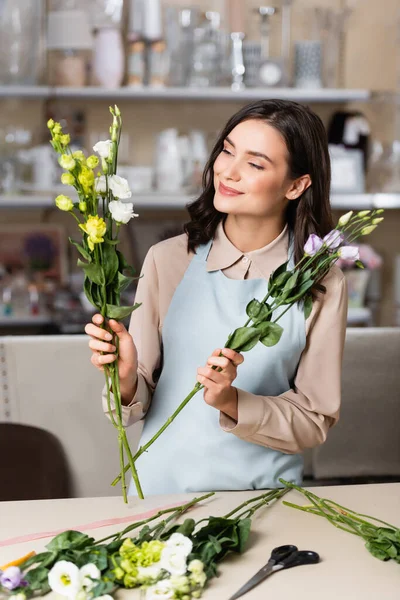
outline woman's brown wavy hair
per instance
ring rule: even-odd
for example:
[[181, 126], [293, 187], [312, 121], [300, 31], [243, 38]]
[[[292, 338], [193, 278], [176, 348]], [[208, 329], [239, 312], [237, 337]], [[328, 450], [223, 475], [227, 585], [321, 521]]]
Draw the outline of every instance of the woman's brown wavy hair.
[[304, 245], [310, 234], [314, 233], [322, 237], [330, 231], [333, 226], [329, 200], [331, 172], [326, 131], [320, 118], [309, 108], [295, 102], [283, 100], [263, 100], [246, 105], [231, 117], [218, 137], [204, 170], [202, 183], [203, 191], [196, 200], [187, 205], [190, 221], [184, 225], [184, 229], [188, 237], [188, 251], [195, 251], [198, 245], [207, 243], [214, 236], [217, 226], [227, 215], [214, 209], [214, 195], [213, 170], [215, 161], [223, 149], [224, 141], [231, 131], [240, 123], [247, 120], [260, 120], [275, 128], [281, 135], [285, 142], [288, 152], [288, 176], [293, 180], [307, 174], [311, 176], [312, 184], [297, 200], [289, 202], [286, 217], [288, 225], [294, 237], [294, 259], [296, 263], [302, 258]]

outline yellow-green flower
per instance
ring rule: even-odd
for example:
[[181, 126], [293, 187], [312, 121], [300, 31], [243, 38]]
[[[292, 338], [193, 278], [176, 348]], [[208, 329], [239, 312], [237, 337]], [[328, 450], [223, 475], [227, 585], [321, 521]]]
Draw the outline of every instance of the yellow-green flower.
[[75, 177], [69, 172], [65, 173], [63, 173], [61, 177], [61, 181], [64, 185], [68, 185], [73, 186], [75, 183]]
[[361, 231], [361, 235], [368, 235], [373, 231], [376, 229], [376, 225], [371, 225], [364, 227]]
[[74, 169], [76, 165], [76, 163], [73, 157], [69, 155], [65, 154], [62, 154], [59, 159], [59, 163], [61, 167], [68, 171], [70, 171]]
[[56, 197], [55, 202], [56, 205], [60, 210], [68, 212], [72, 210], [73, 208], [73, 203], [71, 199], [67, 196], [63, 195], [60, 195]]
[[379, 217], [381, 218], [376, 218], [372, 220], [372, 225], [377, 225], [384, 220], [384, 217]]
[[87, 209], [87, 205], [86, 201], [80, 201], [79, 204], [79, 209], [82, 213], [86, 213]]
[[79, 183], [81, 184], [85, 192], [85, 193], [89, 193], [93, 187], [94, 183], [94, 172], [90, 169], [87, 167], [82, 167], [81, 171], [78, 176]]
[[369, 210], [362, 210], [364, 211], [359, 211], [357, 214], [358, 217], [362, 217], [361, 218], [366, 216], [370, 214], [371, 211]]
[[60, 140], [63, 145], [68, 145], [70, 142], [70, 135], [68, 134], [63, 134], [62, 136], [61, 134]]
[[[130, 574], [125, 575], [123, 582], [124, 582], [124, 587], [129, 588], [133, 588], [137, 586], [137, 575], [132, 573]], [[136, 572], [137, 574], [137, 569]]]
[[97, 215], [95, 216], [89, 216], [85, 224], [80, 224], [79, 226], [88, 236], [88, 244], [91, 251], [95, 250], [94, 249], [94, 245], [104, 242], [104, 236], [106, 232], [107, 228], [105, 221]]
[[92, 155], [87, 158], [87, 166], [92, 169], [96, 168], [97, 167], [99, 163], [99, 159], [97, 156], [93, 155]]
[[53, 133], [56, 134], [62, 134], [62, 128], [60, 124], [61, 123], [56, 122], [53, 127]]
[[54, 128], [55, 123], [53, 119], [49, 119], [47, 123], [47, 127], [51, 130]]
[[116, 578], [120, 580], [124, 578], [125, 574], [124, 570], [122, 568], [118, 567], [114, 569], [113, 572]]
[[73, 155], [73, 158], [83, 163], [84, 164], [86, 164], [86, 157], [83, 151], [79, 150], [74, 152], [73, 151], [72, 157]]

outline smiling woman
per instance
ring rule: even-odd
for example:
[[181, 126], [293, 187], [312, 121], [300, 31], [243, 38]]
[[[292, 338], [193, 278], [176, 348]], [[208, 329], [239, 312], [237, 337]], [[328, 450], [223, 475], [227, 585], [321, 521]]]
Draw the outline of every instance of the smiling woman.
[[[326, 134], [321, 120], [309, 109], [293, 102], [275, 100], [252, 103], [231, 117], [214, 146], [203, 175], [203, 190], [199, 198], [188, 206], [190, 217], [183, 234], [151, 247], [145, 260], [135, 299], [144, 305], [132, 314], [129, 331], [120, 323], [109, 321], [119, 338], [118, 364], [125, 426], [146, 417], [140, 446], [145, 446], [173, 413], [192, 385], [193, 371], [204, 388], [203, 400], [194, 398], [164, 432], [150, 452], [145, 452], [136, 460], [144, 494], [216, 490], [236, 490], [280, 487], [279, 477], [300, 483], [302, 476], [302, 450], [323, 443], [331, 426], [338, 420], [340, 401], [340, 372], [346, 322], [347, 300], [344, 276], [333, 266], [323, 280], [325, 293], [316, 290], [312, 311], [306, 318], [302, 307], [293, 303], [279, 318], [284, 331], [279, 343], [270, 348], [258, 343], [245, 361], [242, 353], [219, 346], [242, 321], [250, 299], [264, 296], [268, 277], [284, 262], [291, 269], [303, 256], [305, 243], [311, 234], [323, 238], [332, 228], [329, 204], [330, 166]], [[117, 359], [100, 326], [103, 318], [96, 314], [85, 330], [91, 336], [92, 362], [99, 369]], [[104, 411], [109, 412], [103, 395]]]

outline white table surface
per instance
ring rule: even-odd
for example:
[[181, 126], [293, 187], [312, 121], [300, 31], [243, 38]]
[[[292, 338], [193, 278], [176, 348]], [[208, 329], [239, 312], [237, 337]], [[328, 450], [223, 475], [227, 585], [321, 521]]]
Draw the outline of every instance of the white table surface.
[[[321, 555], [321, 562], [316, 565], [301, 566], [274, 574], [251, 592], [244, 596], [245, 600], [267, 599], [282, 600], [400, 600], [400, 565], [392, 561], [382, 562], [371, 556], [365, 548], [362, 539], [337, 529], [321, 518], [286, 507], [280, 501], [274, 505], [261, 509], [254, 518], [246, 553], [227, 557], [220, 565], [221, 577], [213, 579], [203, 595], [205, 600], [226, 600], [261, 567], [266, 563], [273, 547], [285, 544], [295, 544], [301, 549], [315, 550]], [[153, 496], [141, 501], [132, 497], [126, 506], [121, 498], [113, 497], [0, 503], [0, 540], [38, 532], [73, 528], [93, 521], [138, 514], [154, 508], [190, 499], [196, 495]], [[334, 500], [347, 507], [376, 517], [400, 527], [400, 483], [312, 488], [314, 493]], [[217, 492], [215, 496], [187, 513], [196, 520], [209, 515], [221, 516], [248, 498], [261, 492]], [[51, 538], [0, 547], [0, 566], [32, 550], [41, 551]], [[104, 527], [86, 532], [99, 539], [126, 525]], [[306, 498], [292, 490], [284, 498], [296, 504], [306, 504]], [[118, 598], [136, 600], [139, 596], [138, 591], [119, 591]]]

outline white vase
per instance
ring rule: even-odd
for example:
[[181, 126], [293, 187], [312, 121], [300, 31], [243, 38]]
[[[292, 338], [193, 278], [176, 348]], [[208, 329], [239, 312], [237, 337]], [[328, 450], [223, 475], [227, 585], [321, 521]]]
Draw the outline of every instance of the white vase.
[[96, 34], [94, 44], [94, 48], [93, 69], [95, 77], [101, 86], [111, 88], [117, 88], [121, 86], [124, 76], [125, 60], [123, 43], [120, 28], [108, 27], [99, 29]]

